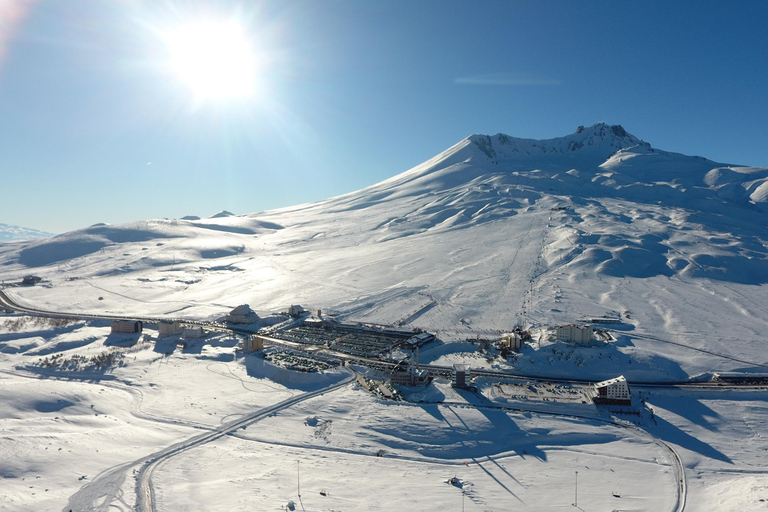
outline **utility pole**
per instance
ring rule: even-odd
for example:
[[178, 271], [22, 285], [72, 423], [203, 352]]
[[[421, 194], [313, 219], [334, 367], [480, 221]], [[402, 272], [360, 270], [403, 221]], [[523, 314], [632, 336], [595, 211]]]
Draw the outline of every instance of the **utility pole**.
[[297, 460], [297, 487], [298, 499], [301, 506], [303, 512], [305, 512], [305, 509], [303, 503], [301, 499], [300, 486], [300, 460]]
[[578, 508], [578, 471], [575, 471], [575, 498], [573, 506]]

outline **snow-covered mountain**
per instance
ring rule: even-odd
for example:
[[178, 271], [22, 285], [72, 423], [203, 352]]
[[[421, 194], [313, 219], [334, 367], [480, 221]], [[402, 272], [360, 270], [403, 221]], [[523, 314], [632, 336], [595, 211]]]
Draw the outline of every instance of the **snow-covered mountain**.
[[0, 242], [19, 241], [52, 237], [54, 234], [24, 227], [0, 223]]
[[[298, 304], [349, 320], [436, 331], [439, 339], [421, 347], [421, 364], [456, 364], [548, 378], [513, 381], [477, 378], [477, 392], [455, 389], [442, 377], [426, 387], [399, 387], [405, 401], [386, 400], [367, 390], [347, 367], [309, 374], [277, 367], [261, 354], [241, 354], [238, 337], [215, 331], [204, 339], [164, 336], [148, 321], [142, 334], [113, 334], [103, 319], [65, 320], [4, 313], [0, 319], [0, 401], [1, 501], [16, 510], [275, 509], [341, 510], [458, 509], [459, 498], [468, 510], [551, 510], [579, 506], [586, 510], [754, 510], [768, 499], [766, 391], [747, 387], [639, 386], [640, 381], [680, 381], [703, 373], [767, 368], [764, 334], [768, 327], [768, 236], [765, 205], [767, 168], [740, 167], [658, 150], [617, 126], [598, 124], [568, 136], [544, 141], [475, 134], [421, 165], [365, 189], [320, 202], [242, 216], [230, 214], [94, 226], [42, 240], [0, 244], [0, 279], [8, 296], [38, 308], [133, 317], [215, 319], [246, 302], [260, 314]], [[632, 405], [606, 409], [590, 403], [588, 386], [547, 383], [549, 377], [601, 380], [623, 374], [632, 384]], [[610, 321], [610, 336], [582, 347], [554, 341], [551, 326], [594, 318]], [[519, 323], [534, 337], [510, 357], [478, 350], [477, 338], [493, 339]], [[354, 365], [364, 376], [383, 381], [389, 373]], [[33, 286], [12, 283], [30, 273], [44, 278]]]
[[[707, 350], [725, 351], [737, 359], [751, 360], [768, 324], [768, 232], [765, 228], [768, 168], [741, 167], [660, 150], [615, 126], [597, 124], [564, 137], [538, 141], [501, 135], [473, 135], [417, 167], [362, 190], [315, 203], [243, 216], [221, 216], [200, 220], [156, 220], [117, 226], [98, 225], [44, 240], [0, 248], [5, 279], [33, 272], [51, 281], [51, 288], [24, 289], [23, 296], [31, 302], [61, 309], [215, 318], [227, 307], [248, 303], [257, 311], [277, 309], [294, 302], [334, 313], [345, 319], [423, 328], [438, 332], [447, 340], [498, 333], [518, 325], [544, 326], [604, 315], [622, 319], [625, 330]], [[690, 375], [702, 368], [688, 352], [684, 361], [677, 360]], [[674, 345], [663, 345], [660, 351], [675, 352]]]

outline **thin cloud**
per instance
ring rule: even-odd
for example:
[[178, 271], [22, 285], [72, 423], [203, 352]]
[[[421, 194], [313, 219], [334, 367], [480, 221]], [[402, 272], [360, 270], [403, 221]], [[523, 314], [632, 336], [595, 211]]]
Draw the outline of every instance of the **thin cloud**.
[[470, 76], [466, 77], [456, 78], [454, 83], [466, 85], [480, 85], [503, 86], [546, 86], [561, 85], [559, 80], [522, 73], [490, 73]]

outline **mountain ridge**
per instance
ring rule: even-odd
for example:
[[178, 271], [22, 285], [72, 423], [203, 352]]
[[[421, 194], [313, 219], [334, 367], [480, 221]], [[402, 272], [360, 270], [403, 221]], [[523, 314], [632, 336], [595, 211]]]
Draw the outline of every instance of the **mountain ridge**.
[[22, 241], [45, 238], [49, 238], [55, 236], [55, 234], [25, 227], [0, 223], [0, 242]]
[[[63, 298], [66, 308], [88, 312], [110, 310], [109, 293], [133, 299], [119, 302], [119, 314], [151, 310], [159, 316], [177, 313], [206, 320], [222, 315], [222, 305], [250, 304], [261, 312], [292, 303], [330, 311], [340, 319], [385, 324], [407, 323], [410, 327], [439, 331], [445, 340], [505, 331], [517, 325], [529, 327], [565, 323], [589, 316], [632, 312], [623, 328], [716, 349], [718, 339], [738, 339], [732, 349], [740, 355], [749, 351], [743, 344], [761, 337], [768, 322], [768, 238], [765, 215], [768, 168], [738, 167], [656, 149], [618, 127], [598, 125], [546, 142], [490, 136], [497, 159], [492, 159], [468, 137], [422, 164], [370, 187], [318, 202], [252, 214], [198, 220], [148, 221], [116, 226], [95, 226], [42, 241], [0, 246], [0, 263], [8, 280], [33, 273], [51, 282], [52, 289], [23, 289], [22, 293], [54, 310]], [[719, 320], [725, 310], [731, 319], [727, 326]]]
[[501, 133], [493, 136], [473, 134], [430, 159], [404, 172], [359, 190], [318, 202], [285, 209], [290, 212], [300, 208], [363, 208], [404, 197], [422, 197], [479, 183], [492, 181], [502, 188], [573, 195], [604, 196], [633, 196], [639, 191], [643, 201], [657, 201], [660, 197], [677, 205], [717, 199], [758, 211], [768, 211], [768, 168], [736, 166], [712, 161], [698, 156], [690, 156], [658, 149], [626, 131], [622, 126], [600, 123], [586, 128], [580, 126], [573, 134], [546, 140], [515, 138]]
[[569, 135], [543, 140], [519, 138], [500, 133], [493, 136], [488, 135], [474, 134], [467, 138], [492, 160], [500, 158], [511, 158], [523, 156], [540, 156], [548, 154], [564, 154], [585, 151], [591, 151], [601, 155], [606, 152], [605, 158], [616, 151], [641, 145], [650, 148], [650, 144], [630, 134], [620, 125], [608, 125], [604, 123], [598, 123], [589, 127], [579, 126], [575, 132]]

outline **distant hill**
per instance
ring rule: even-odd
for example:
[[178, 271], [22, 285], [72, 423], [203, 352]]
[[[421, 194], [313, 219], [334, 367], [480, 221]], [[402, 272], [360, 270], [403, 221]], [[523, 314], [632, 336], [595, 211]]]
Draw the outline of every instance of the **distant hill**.
[[0, 242], [17, 241], [48, 238], [56, 235], [50, 233], [28, 228], [0, 223]]
[[[47, 307], [140, 314], [177, 314], [204, 319], [220, 316], [239, 304], [250, 304], [256, 311], [276, 310], [294, 303], [333, 314], [342, 319], [438, 331], [444, 340], [497, 335], [518, 325], [533, 328], [604, 317], [621, 320], [622, 329], [707, 350], [727, 350], [739, 359], [750, 360], [768, 325], [768, 168], [739, 166], [657, 149], [616, 125], [597, 124], [549, 141], [499, 135], [471, 135], [425, 163], [370, 187], [323, 201], [248, 215], [218, 214], [208, 219], [154, 220], [116, 226], [96, 226], [0, 250], [0, 266], [13, 278], [35, 273], [54, 285], [44, 291], [28, 288], [18, 293], [37, 293]], [[112, 290], [116, 301], [97, 300]]]

